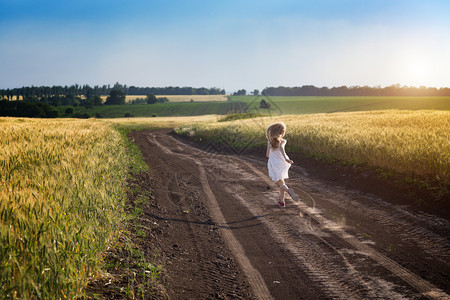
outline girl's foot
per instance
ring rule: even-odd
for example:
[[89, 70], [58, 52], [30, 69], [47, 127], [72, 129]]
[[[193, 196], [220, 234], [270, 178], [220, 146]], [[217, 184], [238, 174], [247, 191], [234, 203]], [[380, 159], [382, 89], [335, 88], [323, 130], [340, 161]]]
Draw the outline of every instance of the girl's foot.
[[281, 207], [285, 207], [285, 203], [280, 201], [278, 201], [278, 203]]
[[298, 196], [294, 191], [294, 190], [290, 188], [288, 191], [289, 194], [293, 200], [297, 202], [299, 201], [299, 197]]

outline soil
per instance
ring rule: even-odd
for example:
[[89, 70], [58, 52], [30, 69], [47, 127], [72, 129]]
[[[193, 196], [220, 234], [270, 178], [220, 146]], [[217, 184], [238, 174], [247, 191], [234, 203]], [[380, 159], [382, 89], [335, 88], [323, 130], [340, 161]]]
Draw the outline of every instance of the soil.
[[[143, 205], [136, 229], [132, 230], [134, 242], [146, 257], [152, 257], [154, 265], [164, 265], [160, 281], [139, 295], [134, 291], [129, 298], [180, 299], [436, 299], [450, 299], [450, 241], [449, 202], [447, 196], [431, 194], [391, 179], [387, 183], [371, 170], [333, 164], [325, 164], [303, 156], [290, 154], [295, 163], [291, 169], [287, 185], [301, 197], [298, 203], [286, 195], [286, 207], [282, 208], [277, 203], [279, 190], [267, 176], [265, 150], [236, 152], [196, 143], [165, 130], [134, 131], [131, 136], [139, 147], [150, 168], [150, 172], [137, 175], [130, 184], [138, 186], [148, 201]], [[119, 286], [121, 280], [115, 280], [116, 289], [106, 288], [104, 279], [91, 285], [91, 293], [99, 298], [116, 299], [127, 296]], [[130, 195], [130, 206], [136, 200]]]

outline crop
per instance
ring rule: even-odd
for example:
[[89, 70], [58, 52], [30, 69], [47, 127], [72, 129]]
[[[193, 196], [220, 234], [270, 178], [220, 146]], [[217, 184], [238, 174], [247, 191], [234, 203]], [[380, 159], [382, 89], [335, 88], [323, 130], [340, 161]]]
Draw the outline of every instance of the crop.
[[110, 123], [90, 120], [52, 120], [0, 118], [0, 298], [44, 299], [75, 298], [83, 295], [83, 289], [89, 279], [96, 274], [104, 250], [114, 242], [119, 230], [119, 226], [122, 216], [125, 196], [123, 183], [127, 173], [128, 162], [122, 136]]
[[[450, 97], [415, 97], [411, 96], [407, 97], [397, 97], [375, 96], [365, 97], [361, 96], [349, 97], [336, 97], [332, 96], [328, 97], [302, 96], [284, 97], [276, 96], [272, 97], [236, 96], [230, 96], [231, 102], [241, 102], [246, 103], [247, 111], [261, 111], [272, 114], [305, 114], [328, 113], [362, 111], [387, 110], [397, 109], [410, 110], [450, 110]], [[260, 109], [260, 100], [264, 100], [272, 106], [268, 109]]]
[[213, 140], [226, 143], [237, 148], [248, 147], [252, 148], [265, 147], [266, 143], [265, 132], [267, 126], [276, 121], [283, 121], [287, 126], [286, 138], [288, 142], [286, 148], [287, 152], [304, 152], [330, 160], [336, 160], [354, 164], [366, 165], [386, 169], [413, 176], [425, 177], [439, 182], [446, 185], [450, 185], [450, 112], [444, 111], [412, 111], [387, 110], [383, 111], [359, 112], [270, 117], [211, 123], [202, 123], [177, 127], [177, 133], [186, 133], [199, 139]]
[[213, 122], [219, 120], [219, 116], [215, 115], [203, 115], [199, 116], [191, 116], [169, 117], [150, 117], [122, 118], [118, 118], [104, 119], [110, 122], [116, 124], [123, 128], [139, 129], [148, 128], [171, 128], [179, 126], [186, 124], [191, 124]]

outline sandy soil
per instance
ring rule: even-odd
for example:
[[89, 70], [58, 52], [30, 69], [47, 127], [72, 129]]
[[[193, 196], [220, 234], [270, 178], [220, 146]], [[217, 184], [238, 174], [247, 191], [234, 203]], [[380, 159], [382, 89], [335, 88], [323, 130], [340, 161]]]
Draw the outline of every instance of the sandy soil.
[[193, 299], [358, 299], [450, 299], [450, 224], [445, 212], [437, 216], [433, 212], [439, 210], [423, 210], [412, 205], [405, 205], [405, 199], [396, 199], [394, 190], [380, 188], [377, 182], [370, 183], [370, 178], [364, 178], [364, 184], [351, 186], [346, 174], [336, 177], [336, 170], [328, 169], [330, 173], [319, 176], [317, 166], [297, 158], [297, 164], [291, 169], [288, 184], [301, 198], [301, 202], [293, 202], [288, 195], [286, 208], [277, 205], [278, 189], [266, 174], [266, 160], [263, 154], [224, 155], [223, 151], [203, 145], [197, 145], [173, 135], [167, 130], [135, 131], [132, 136], [150, 167], [149, 175], [141, 180], [141, 185], [152, 193], [140, 220], [148, 238], [141, 242], [149, 255], [157, 251], [159, 260], [164, 264], [163, 284], [165, 292], [148, 298]]

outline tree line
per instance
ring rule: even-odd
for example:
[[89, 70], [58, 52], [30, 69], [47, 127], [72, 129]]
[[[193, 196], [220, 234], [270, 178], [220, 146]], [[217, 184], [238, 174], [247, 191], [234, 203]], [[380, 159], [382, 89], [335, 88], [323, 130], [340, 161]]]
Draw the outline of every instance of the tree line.
[[150, 94], [157, 95], [225, 95], [226, 93], [224, 89], [214, 88], [209, 88], [200, 87], [202, 88], [184, 87], [171, 87], [173, 86], [165, 87], [139, 87], [131, 86], [127, 88], [124, 88], [124, 92], [129, 95], [146, 95]]
[[267, 87], [262, 92], [263, 95], [272, 96], [450, 96], [450, 88], [444, 88], [426, 87], [422, 86], [418, 88], [414, 87], [402, 86], [398, 84], [385, 87], [353, 86], [349, 87], [345, 86], [329, 88], [327, 87], [316, 87], [312, 85], [304, 85], [300, 87], [285, 87], [281, 86], [277, 87]]
[[[128, 86], [117, 83], [112, 86], [108, 85], [101, 86], [97, 85], [92, 87], [88, 85], [54, 86], [25, 87], [9, 89], [0, 89], [0, 99], [12, 100], [15, 99], [21, 99], [26, 101], [46, 103], [54, 106], [59, 105], [98, 105], [102, 103], [101, 96], [109, 96], [112, 90], [119, 90], [126, 95], [226, 95], [225, 89], [214, 88], [172, 87], [144, 87]], [[270, 96], [450, 96], [450, 88], [420, 87], [410, 87], [397, 84], [386, 87], [353, 86], [328, 87], [318, 87], [311, 85], [305, 85], [297, 87], [266, 87], [260, 94]], [[242, 89], [232, 94], [235, 95], [246, 95], [247, 91]], [[259, 91], [255, 90], [250, 93], [258, 97]]]
[[36, 101], [53, 104], [50, 102], [62, 102], [61, 105], [73, 105], [70, 103], [66, 103], [77, 97], [87, 99], [91, 99], [97, 96], [108, 96], [112, 90], [120, 90], [127, 95], [146, 95], [150, 94], [157, 95], [220, 95], [225, 94], [225, 90], [217, 88], [213, 88], [173, 87], [142, 87], [128, 86], [117, 83], [112, 86], [110, 85], [97, 86], [81, 85], [76, 84], [69, 86], [44, 86], [34, 87], [36, 86], [7, 89], [0, 89], [0, 99], [5, 99], [9, 100], [16, 99], [20, 99], [28, 101]]
[[18, 117], [41, 118], [54, 118], [58, 117], [58, 111], [56, 110], [48, 104], [42, 103], [35, 103], [27, 101], [16, 101], [0, 100], [0, 117]]

